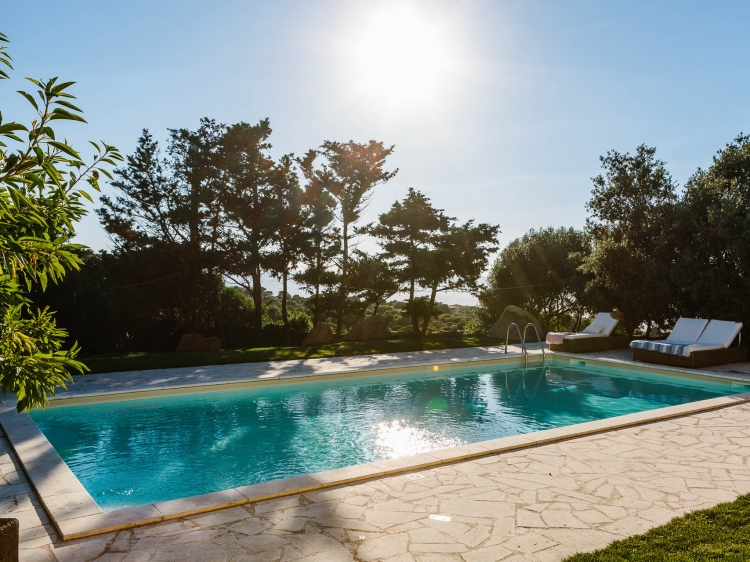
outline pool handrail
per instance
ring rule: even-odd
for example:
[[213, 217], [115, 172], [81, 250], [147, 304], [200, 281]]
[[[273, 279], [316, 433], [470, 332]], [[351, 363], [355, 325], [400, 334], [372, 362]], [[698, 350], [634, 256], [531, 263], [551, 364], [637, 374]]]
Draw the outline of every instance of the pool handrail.
[[514, 323], [510, 323], [506, 332], [505, 349], [504, 353], [507, 354], [508, 350], [508, 346], [509, 334], [511, 330], [511, 327], [515, 326], [519, 337], [520, 342], [521, 340], [522, 353], [526, 354], [526, 350], [525, 345], [524, 338], [521, 333], [520, 328], [517, 323], [512, 322]]

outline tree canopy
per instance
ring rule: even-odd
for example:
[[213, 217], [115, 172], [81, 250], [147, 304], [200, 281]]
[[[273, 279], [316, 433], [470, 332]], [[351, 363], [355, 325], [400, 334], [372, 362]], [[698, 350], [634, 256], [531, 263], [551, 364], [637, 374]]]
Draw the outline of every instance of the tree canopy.
[[[98, 191], [100, 174], [110, 177], [106, 167], [122, 160], [117, 149], [102, 142], [91, 142], [95, 155], [87, 160], [64, 139], [58, 140], [54, 121], [85, 122], [80, 109], [71, 102], [76, 98], [68, 92], [75, 82], [62, 82], [57, 79], [37, 80], [28, 78], [36, 92], [19, 91], [30, 105], [34, 115], [28, 125], [0, 118], [0, 251], [0, 358], [0, 385], [4, 392], [16, 395], [18, 411], [46, 405], [49, 395], [54, 394], [56, 385], [63, 386], [71, 379], [71, 372], [85, 370], [84, 364], [76, 360], [79, 350], [77, 345], [63, 349], [66, 330], [57, 326], [51, 310], [36, 308], [27, 294], [35, 287], [45, 290], [49, 282], [59, 283], [68, 271], [78, 269], [82, 262], [76, 251], [83, 247], [70, 241], [75, 234], [75, 224], [85, 213], [84, 200], [92, 200], [83, 185]], [[0, 35], [0, 80], [9, 79], [12, 59], [7, 50], [8, 37]]]
[[531, 230], [522, 237], [511, 241], [502, 251], [490, 271], [486, 289], [479, 294], [487, 324], [494, 322], [508, 305], [515, 305], [525, 309], [537, 317], [545, 330], [575, 329], [587, 310], [585, 295], [586, 285], [591, 278], [580, 270], [581, 265], [590, 252], [590, 240], [584, 232], [570, 228]]

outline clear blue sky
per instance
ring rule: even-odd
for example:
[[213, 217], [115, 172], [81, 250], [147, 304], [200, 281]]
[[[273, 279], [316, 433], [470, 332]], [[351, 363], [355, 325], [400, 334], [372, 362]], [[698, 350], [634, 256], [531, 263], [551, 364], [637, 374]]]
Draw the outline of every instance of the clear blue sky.
[[[274, 154], [302, 153], [326, 140], [379, 140], [397, 146], [391, 164], [400, 169], [398, 176], [374, 195], [366, 220], [373, 220], [412, 186], [425, 192], [436, 205], [455, 217], [501, 224], [503, 245], [533, 227], [583, 226], [592, 177], [599, 172], [598, 157], [608, 150], [633, 151], [641, 142], [655, 147], [680, 185], [698, 168], [710, 165], [712, 155], [743, 130], [750, 133], [749, 2], [481, 1], [273, 1], [132, 1], [124, 2], [8, 2], [3, 6], [0, 30], [10, 37], [17, 79], [0, 83], [0, 100], [4, 120], [28, 120], [30, 115], [17, 93], [23, 76], [56, 77], [79, 82], [75, 89], [90, 125], [66, 125], [65, 135], [79, 148], [89, 139], [104, 139], [129, 154], [143, 127], [163, 141], [167, 128], [195, 127], [203, 115], [226, 123], [270, 118]], [[79, 240], [97, 249], [110, 243], [92, 213], [79, 228]]]

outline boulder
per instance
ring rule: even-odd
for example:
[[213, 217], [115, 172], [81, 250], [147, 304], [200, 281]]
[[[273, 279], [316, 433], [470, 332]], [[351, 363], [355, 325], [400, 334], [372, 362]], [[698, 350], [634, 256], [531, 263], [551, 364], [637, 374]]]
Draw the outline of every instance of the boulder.
[[205, 337], [197, 333], [187, 333], [182, 336], [176, 351], [192, 352], [197, 351], [216, 351], [221, 349], [221, 340], [217, 337]]
[[[489, 333], [489, 337], [505, 340], [508, 328], [512, 323], [516, 323], [519, 327], [522, 335], [526, 325], [530, 323], [534, 324], [539, 332], [540, 341], [545, 341], [546, 334], [543, 330], [538, 320], [526, 311], [517, 306], [509, 305], [504, 311], [501, 316], [491, 327]], [[508, 343], [516, 342], [520, 342], [517, 331], [513, 328], [510, 333]], [[531, 334], [531, 328], [527, 332], [527, 343], [536, 341], [536, 334]]]
[[343, 337], [343, 341], [357, 341], [366, 340], [387, 339], [390, 335], [387, 327], [381, 318], [377, 316], [372, 315], [354, 325]]
[[301, 345], [303, 347], [315, 345], [335, 342], [336, 338], [333, 333], [330, 325], [323, 323], [318, 323], [306, 336]]

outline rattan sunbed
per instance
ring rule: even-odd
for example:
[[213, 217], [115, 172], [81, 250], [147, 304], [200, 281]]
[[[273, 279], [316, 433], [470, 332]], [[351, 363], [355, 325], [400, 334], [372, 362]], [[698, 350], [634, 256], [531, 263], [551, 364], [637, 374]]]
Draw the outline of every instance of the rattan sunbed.
[[731, 346], [735, 340], [741, 342], [740, 330], [743, 324], [729, 321], [680, 318], [666, 340], [639, 340], [631, 342], [634, 353], [634, 360], [685, 368], [698, 368], [731, 363], [747, 361], [748, 355], [747, 347]]
[[603, 312], [598, 314], [586, 328], [581, 333], [572, 333], [552, 332], [548, 334], [546, 339], [551, 351], [580, 353], [627, 348], [631, 339], [626, 336], [612, 336], [621, 316], [615, 313]]
[[630, 336], [610, 336], [606, 337], [565, 338], [562, 344], [550, 344], [549, 346], [551, 351], [575, 353], [580, 353], [611, 350], [618, 349], [624, 349], [628, 347], [631, 340]]
[[641, 349], [634, 349], [634, 360], [639, 361], [671, 366], [689, 368], [698, 368], [731, 363], [744, 362], [748, 360], [748, 347], [732, 347], [730, 348], [717, 349], [698, 351], [694, 351], [687, 357], [667, 354], [656, 351]]

